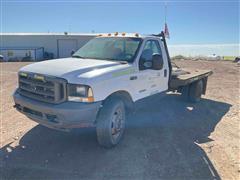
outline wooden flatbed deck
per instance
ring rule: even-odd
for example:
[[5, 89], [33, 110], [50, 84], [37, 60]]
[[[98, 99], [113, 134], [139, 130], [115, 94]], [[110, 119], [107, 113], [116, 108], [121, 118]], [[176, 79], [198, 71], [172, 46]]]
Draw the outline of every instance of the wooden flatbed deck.
[[[170, 88], [173, 89], [177, 89], [179, 87], [185, 86], [193, 82], [201, 79], [206, 78], [212, 74], [213, 72], [209, 70], [198, 70], [186, 69], [182, 69], [181, 68], [180, 73], [176, 73], [177, 72], [173, 70], [172, 77], [170, 83]], [[179, 70], [177, 71], [179, 72]]]

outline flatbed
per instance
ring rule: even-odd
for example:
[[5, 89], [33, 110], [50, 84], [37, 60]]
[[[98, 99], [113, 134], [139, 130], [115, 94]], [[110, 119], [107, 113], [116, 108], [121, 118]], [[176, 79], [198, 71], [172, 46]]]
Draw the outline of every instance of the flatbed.
[[208, 70], [202, 70], [184, 69], [179, 69], [175, 70], [173, 69], [171, 78], [170, 83], [170, 89], [177, 89], [184, 86], [188, 85], [194, 82], [202, 79], [204, 80], [213, 73], [212, 71]]

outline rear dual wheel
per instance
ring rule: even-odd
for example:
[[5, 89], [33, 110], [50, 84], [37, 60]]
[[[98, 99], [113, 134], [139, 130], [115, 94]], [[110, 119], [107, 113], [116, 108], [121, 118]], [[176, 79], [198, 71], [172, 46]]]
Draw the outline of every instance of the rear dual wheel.
[[199, 80], [195, 82], [190, 84], [190, 85], [183, 87], [182, 94], [183, 98], [188, 101], [195, 103], [200, 101], [201, 100], [201, 96], [203, 92], [203, 81], [201, 80]]
[[201, 100], [201, 96], [203, 91], [203, 81], [201, 80], [198, 81], [190, 85], [189, 94], [189, 100], [192, 102], [199, 102]]

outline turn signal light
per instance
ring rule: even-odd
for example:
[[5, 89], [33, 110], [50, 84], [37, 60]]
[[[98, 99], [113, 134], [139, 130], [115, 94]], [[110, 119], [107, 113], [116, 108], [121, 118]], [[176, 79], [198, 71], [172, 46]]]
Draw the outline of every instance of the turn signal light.
[[80, 98], [81, 100], [81, 102], [94, 102], [94, 97], [90, 96], [92, 97]]

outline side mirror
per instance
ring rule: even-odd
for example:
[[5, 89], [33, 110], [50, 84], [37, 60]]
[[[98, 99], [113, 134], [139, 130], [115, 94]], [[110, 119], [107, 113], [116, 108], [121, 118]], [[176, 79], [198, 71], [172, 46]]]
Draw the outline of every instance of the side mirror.
[[163, 68], [163, 60], [162, 55], [158, 54], [153, 54], [152, 57], [152, 69], [157, 70], [159, 70]]

